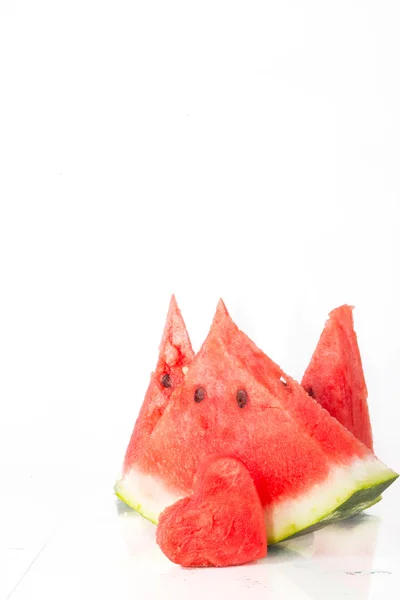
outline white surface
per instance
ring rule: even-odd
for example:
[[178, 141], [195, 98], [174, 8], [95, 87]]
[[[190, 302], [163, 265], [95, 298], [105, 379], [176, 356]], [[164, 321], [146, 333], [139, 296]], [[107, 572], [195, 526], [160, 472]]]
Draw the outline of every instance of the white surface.
[[[387, 492], [385, 500], [363, 515], [271, 548], [266, 559], [253, 564], [227, 569], [183, 569], [169, 562], [162, 554], [155, 542], [155, 526], [132, 511], [113, 497], [107, 477], [90, 481], [91, 493], [80, 483], [82, 493], [64, 499], [58, 495], [63, 485], [55, 481], [57, 498], [46, 498], [41, 489], [46, 479], [36, 472], [29, 494], [25, 496], [26, 508], [16, 515], [11, 506], [12, 526], [22, 524], [21, 531], [12, 530], [14, 544], [18, 543], [23, 550], [18, 562], [15, 548], [6, 548], [7, 579], [3, 597], [21, 600], [36, 598], [49, 599], [132, 597], [147, 599], [162, 598], [168, 600], [216, 598], [226, 595], [238, 600], [245, 594], [248, 599], [341, 599], [360, 600], [398, 597], [400, 586], [400, 565], [398, 508], [400, 497], [398, 486]], [[37, 536], [37, 519], [45, 535]], [[37, 499], [43, 503], [42, 510], [38, 513]], [[11, 499], [18, 504], [18, 497]]]
[[[330, 532], [332, 548], [314, 558], [272, 554], [264, 563], [235, 570], [187, 572], [170, 565], [159, 554], [146, 524], [130, 515], [124, 519], [116, 516], [111, 490], [154, 363], [170, 294], [175, 291], [197, 350], [206, 334], [219, 296], [223, 296], [234, 319], [273, 358], [297, 379], [302, 376], [329, 310], [343, 302], [353, 303], [366, 376], [377, 456], [395, 470], [400, 471], [398, 428], [400, 413], [399, 343], [400, 155], [399, 2], [284, 0], [280, 2], [150, 2], [75, 0], [68, 2], [0, 0], [0, 591], [11, 599], [134, 596], [166, 597], [245, 594], [269, 598], [321, 597], [318, 588], [338, 599], [348, 584], [348, 598], [369, 581], [372, 599], [398, 586], [399, 482], [373, 512], [381, 517], [371, 568], [357, 543], [374, 544], [375, 520], [352, 529], [349, 556], [342, 529]], [[361, 575], [343, 575], [344, 571], [362, 571]]]

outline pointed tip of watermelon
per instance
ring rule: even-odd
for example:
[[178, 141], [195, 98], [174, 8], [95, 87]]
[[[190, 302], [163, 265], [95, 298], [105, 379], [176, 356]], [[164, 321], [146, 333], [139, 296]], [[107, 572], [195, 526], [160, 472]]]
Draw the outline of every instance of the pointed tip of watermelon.
[[217, 305], [212, 324], [211, 329], [219, 326], [224, 323], [224, 324], [229, 323], [233, 324], [233, 321], [224, 302], [222, 298], [220, 298]]
[[[168, 346], [179, 348], [182, 354], [188, 359], [186, 362], [190, 362], [194, 355], [186, 325], [183, 318], [174, 294], [172, 294], [170, 300], [168, 311], [164, 328], [163, 334], [159, 348], [159, 353], [160, 357], [168, 353]], [[167, 358], [165, 362], [169, 362]]]
[[212, 323], [210, 329], [209, 336], [214, 337], [214, 336], [221, 337], [221, 335], [226, 334], [231, 335], [233, 331], [235, 334], [238, 330], [237, 326], [230, 315], [224, 302], [221, 297], [218, 302]]
[[173, 292], [171, 295], [170, 302], [170, 306], [169, 304], [170, 309], [173, 308], [174, 310], [178, 309], [178, 306], [175, 294]]
[[166, 319], [164, 331], [164, 336], [171, 328], [176, 329], [181, 329], [187, 330], [179, 307], [176, 298], [174, 294], [172, 294], [170, 300]]
[[225, 303], [222, 298], [220, 298], [217, 305], [215, 315], [225, 316], [229, 316], [229, 314], [226, 306]]
[[345, 304], [337, 307], [333, 309], [328, 313], [331, 320], [332, 319], [336, 319], [340, 320], [344, 318], [344, 319], [348, 319], [351, 320], [352, 325], [353, 323], [353, 311], [355, 307], [354, 305]]
[[175, 294], [172, 294], [170, 300], [169, 305], [166, 322], [170, 321], [174, 314], [179, 313], [180, 315], [180, 310], [176, 299]]

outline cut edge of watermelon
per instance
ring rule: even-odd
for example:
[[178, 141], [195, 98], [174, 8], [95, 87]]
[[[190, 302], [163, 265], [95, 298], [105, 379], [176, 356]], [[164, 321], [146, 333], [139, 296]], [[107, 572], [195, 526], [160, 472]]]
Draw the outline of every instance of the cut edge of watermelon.
[[[357, 459], [347, 466], [333, 468], [330, 475], [323, 484], [317, 484], [306, 494], [300, 498], [296, 498], [279, 503], [274, 510], [273, 518], [266, 507], [265, 517], [269, 543], [273, 544], [295, 536], [310, 532], [330, 523], [350, 517], [372, 506], [380, 501], [382, 492], [396, 480], [398, 475], [375, 457], [363, 460]], [[282, 523], [280, 527], [273, 526], [271, 522]], [[313, 520], [308, 519], [310, 514], [314, 516]]]
[[156, 525], [158, 524], [158, 517], [165, 508], [175, 503], [176, 501], [185, 497], [185, 493], [175, 493], [170, 491], [161, 480], [132, 467], [128, 473], [114, 485], [114, 491], [117, 497], [130, 507], [147, 519]]
[[[267, 506], [264, 510], [266, 527], [268, 534], [268, 544], [274, 544], [284, 540], [316, 530], [325, 525], [354, 515], [372, 506], [380, 501], [382, 492], [399, 476], [375, 457], [362, 460], [356, 459], [349, 466], [334, 467], [329, 477], [321, 484], [315, 484], [306, 495], [281, 502], [271, 512]], [[170, 491], [161, 480], [133, 468], [115, 486], [115, 493], [122, 501], [146, 518], [157, 525], [159, 516], [163, 510], [185, 496], [185, 492]], [[281, 523], [278, 527], [272, 523]], [[314, 518], [310, 519], [312, 513]]]

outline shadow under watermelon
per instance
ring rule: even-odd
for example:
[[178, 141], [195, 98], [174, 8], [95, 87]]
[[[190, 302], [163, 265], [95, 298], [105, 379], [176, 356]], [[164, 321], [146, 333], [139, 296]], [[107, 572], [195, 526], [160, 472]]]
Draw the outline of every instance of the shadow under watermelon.
[[150, 557], [162, 572], [156, 570], [151, 590], [171, 588], [177, 600], [186, 596], [190, 588], [191, 600], [197, 599], [197, 581], [200, 585], [198, 596], [204, 598], [205, 589], [213, 590], [221, 584], [225, 591], [229, 588], [232, 598], [241, 597], [245, 589], [250, 598], [258, 592], [270, 590], [273, 598], [285, 597], [281, 593], [292, 595], [298, 590], [312, 599], [320, 600], [322, 591], [324, 600], [335, 600], [341, 596], [353, 600], [367, 600], [369, 593], [371, 576], [375, 574], [374, 567], [375, 552], [381, 520], [377, 517], [365, 513], [334, 523], [316, 531], [269, 546], [267, 558], [244, 566], [213, 569], [186, 569], [171, 563], [162, 554], [155, 541], [156, 527], [118, 499], [115, 504], [129, 553], [133, 557]]

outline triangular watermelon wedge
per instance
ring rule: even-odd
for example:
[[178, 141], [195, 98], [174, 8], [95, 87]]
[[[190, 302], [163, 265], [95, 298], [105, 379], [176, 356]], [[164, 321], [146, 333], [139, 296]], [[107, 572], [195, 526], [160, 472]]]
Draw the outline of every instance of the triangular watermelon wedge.
[[[378, 460], [368, 448], [352, 436], [330, 416], [326, 410], [321, 410], [317, 402], [305, 394], [303, 388], [258, 348], [233, 322], [222, 300], [220, 300], [211, 330], [218, 330], [218, 336], [227, 351], [241, 364], [280, 401], [281, 407], [287, 410], [299, 425], [307, 429], [311, 438], [318, 443], [332, 465], [330, 479], [327, 483], [327, 491], [334, 493], [336, 479], [339, 487], [345, 483], [346, 472], [336, 469], [335, 478], [333, 465], [346, 465], [350, 477], [355, 485], [354, 492], [330, 514], [326, 514], [321, 521], [315, 523], [300, 531], [301, 533], [315, 529], [328, 522], [339, 520], [355, 514], [379, 501], [381, 492], [399, 476]], [[275, 539], [269, 532], [275, 530], [274, 523], [266, 516], [270, 541]], [[295, 507], [294, 517], [301, 514], [301, 505]], [[280, 440], [277, 444], [277, 450], [285, 444]], [[262, 501], [265, 491], [259, 486]], [[303, 477], [306, 477], [306, 469], [304, 465]], [[309, 459], [315, 464], [316, 457]], [[266, 486], [266, 479], [264, 479], [262, 484]], [[288, 510], [284, 506], [282, 512]]]
[[[194, 354], [186, 327], [174, 295], [172, 295], [164, 329], [159, 349], [159, 356], [155, 371], [152, 373], [149, 385], [126, 452], [123, 467], [122, 477], [115, 487], [116, 494], [130, 505], [130, 481], [127, 476], [131, 468], [142, 454], [147, 445], [150, 436], [170, 400], [174, 390], [180, 386], [193, 359]], [[141, 511], [140, 505], [135, 505], [136, 510]]]
[[360, 353], [353, 321], [352, 306], [344, 305], [331, 311], [309, 365], [302, 379], [302, 385], [325, 409], [367, 446], [373, 451], [373, 443], [372, 432], [367, 401], [368, 394], [363, 371]]
[[229, 456], [241, 460], [248, 469], [253, 479], [263, 507], [269, 543], [273, 543], [356, 513], [377, 501], [381, 493], [398, 475], [380, 462], [373, 454], [272, 361], [233, 323], [221, 301], [206, 341], [191, 364], [184, 380], [175, 390], [147, 440], [146, 449], [126, 471], [124, 487], [130, 489], [124, 500], [156, 523], [162, 510], [180, 498], [192, 495], [194, 478], [200, 466], [210, 457]]

